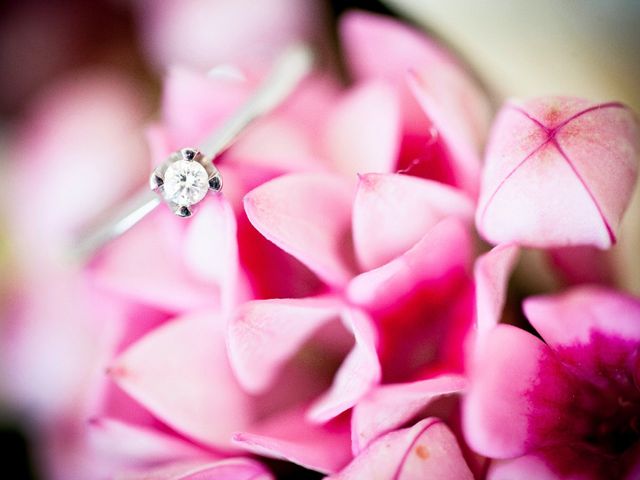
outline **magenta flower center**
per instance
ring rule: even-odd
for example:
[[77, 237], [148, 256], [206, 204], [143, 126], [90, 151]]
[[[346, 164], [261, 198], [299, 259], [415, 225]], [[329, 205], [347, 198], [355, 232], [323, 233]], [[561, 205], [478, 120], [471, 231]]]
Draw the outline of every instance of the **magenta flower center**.
[[533, 408], [531, 421], [532, 447], [541, 451], [555, 470], [564, 475], [579, 472], [599, 478], [606, 473], [609, 479], [624, 475], [631, 466], [633, 453], [640, 445], [640, 395], [638, 361], [640, 346], [635, 342], [593, 333], [589, 344], [558, 349], [556, 357], [550, 357], [542, 366], [540, 383], [529, 392]]

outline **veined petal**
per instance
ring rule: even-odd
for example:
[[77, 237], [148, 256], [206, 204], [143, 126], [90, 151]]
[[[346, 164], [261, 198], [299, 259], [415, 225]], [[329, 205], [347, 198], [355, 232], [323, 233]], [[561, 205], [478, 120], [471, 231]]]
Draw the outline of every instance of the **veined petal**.
[[335, 472], [346, 465], [352, 457], [349, 444], [350, 440], [348, 425], [338, 419], [322, 426], [312, 424], [306, 421], [303, 409], [295, 409], [271, 418], [265, 423], [253, 426], [249, 429], [235, 434], [234, 441], [238, 446], [254, 453], [274, 458], [287, 460], [313, 470], [328, 474]]
[[470, 199], [460, 191], [437, 182], [401, 174], [366, 174], [359, 177], [359, 182], [353, 209], [353, 234], [355, 250], [361, 267], [365, 270], [375, 269], [407, 251], [419, 240], [439, 221], [445, 217], [450, 216], [465, 220], [472, 219], [474, 207]]
[[235, 379], [228, 363], [224, 339], [223, 320], [212, 313], [200, 313], [177, 319], [161, 326], [132, 345], [116, 359], [109, 370], [111, 377], [125, 391], [172, 428], [192, 438], [211, 446], [229, 447], [232, 432], [242, 428], [250, 422], [249, 399], [240, 388]]
[[520, 249], [514, 244], [504, 244], [496, 247], [478, 258], [474, 267], [474, 273], [476, 289], [476, 321], [478, 341], [482, 341], [483, 336], [499, 323], [506, 298], [508, 279], [518, 259]]
[[227, 340], [231, 365], [240, 383], [247, 391], [255, 394], [263, 392], [270, 387], [282, 367], [320, 327], [339, 317], [339, 304], [329, 299], [317, 298], [308, 299], [262, 300], [245, 303], [234, 316], [229, 326]]
[[360, 173], [375, 172], [387, 173], [394, 170], [399, 147], [401, 122], [398, 101], [392, 88], [384, 83], [376, 82], [367, 82], [347, 92], [337, 105], [328, 120], [324, 137], [324, 147], [327, 156], [333, 164], [337, 171], [349, 177]]
[[301, 261], [328, 283], [335, 286], [342, 286], [352, 277], [355, 271], [350, 226], [353, 192], [348, 183], [340, 177], [326, 174], [285, 174], [254, 189], [245, 196], [244, 203], [247, 216], [256, 229], [275, 244]]
[[371, 320], [364, 312], [354, 309], [343, 311], [343, 317], [348, 328], [353, 333], [355, 340], [355, 345], [342, 364], [335, 377], [331, 389], [313, 403], [307, 415], [311, 421], [321, 423], [328, 421], [352, 407], [374, 386], [379, 383], [381, 376], [381, 370], [376, 351], [377, 333]]
[[527, 101], [522, 104], [510, 103], [503, 107], [494, 125], [487, 151], [480, 198], [476, 218], [478, 228], [485, 238], [494, 243], [512, 242], [539, 247], [560, 247], [576, 245], [591, 245], [601, 248], [608, 248], [614, 243], [619, 222], [629, 201], [637, 176], [637, 160], [640, 149], [640, 131], [636, 120], [627, 108], [616, 102], [593, 104], [581, 99], [561, 97], [547, 97]]
[[473, 476], [463, 457], [454, 436], [442, 421], [434, 418], [428, 418], [408, 429], [398, 430], [387, 434], [375, 441], [354, 459], [343, 471], [329, 478], [333, 480], [357, 480], [361, 479], [380, 480], [417, 480], [427, 478], [437, 480], [453, 479], [472, 480]]
[[407, 422], [425, 407], [433, 400], [442, 396], [460, 392], [466, 387], [466, 379], [459, 375], [444, 375], [420, 381], [398, 384], [391, 384], [379, 386], [370, 393], [355, 406], [352, 416], [352, 448], [356, 455], [377, 438], [397, 428]]

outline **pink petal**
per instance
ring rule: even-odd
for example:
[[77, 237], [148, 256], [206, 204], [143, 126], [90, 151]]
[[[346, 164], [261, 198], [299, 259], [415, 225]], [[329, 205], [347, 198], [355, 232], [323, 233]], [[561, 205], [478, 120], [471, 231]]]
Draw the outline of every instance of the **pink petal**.
[[432, 479], [436, 480], [457, 479], [473, 479], [473, 475], [467, 466], [454, 436], [441, 420], [429, 417], [408, 429], [393, 431], [375, 441], [338, 474], [329, 478], [333, 480], [379, 479], [404, 480]]
[[353, 233], [355, 250], [360, 264], [364, 270], [369, 270], [380, 266], [405, 252], [426, 234], [428, 230], [444, 217], [451, 216], [466, 220], [472, 218], [474, 206], [470, 200], [457, 190], [436, 182], [406, 175], [392, 174], [367, 174], [359, 177], [359, 182], [353, 209]]
[[510, 480], [518, 478], [527, 478], [539, 480], [558, 480], [558, 474], [548, 467], [544, 459], [534, 454], [531, 454], [507, 460], [493, 461], [487, 473], [487, 480]]
[[630, 198], [637, 176], [637, 157], [640, 150], [640, 130], [631, 112], [618, 103], [592, 105], [583, 100], [557, 97], [528, 100], [521, 105], [509, 104], [503, 108], [496, 121], [487, 150], [486, 163], [476, 220], [478, 228], [485, 238], [494, 243], [513, 242], [536, 247], [559, 247], [575, 245], [590, 245], [608, 249], [615, 241], [615, 232]]
[[610, 251], [605, 251], [589, 246], [576, 246], [574, 247], [569, 247], [549, 249], [546, 253], [550, 262], [554, 268], [554, 271], [564, 285], [594, 284], [607, 285], [611, 286], [615, 284], [617, 273], [613, 258]]
[[186, 266], [191, 270], [196, 278], [219, 285], [220, 300], [223, 311], [227, 312], [235, 303], [238, 268], [238, 250], [236, 235], [236, 222], [234, 213], [228, 202], [221, 196], [207, 199], [199, 209], [198, 214], [194, 216], [186, 234], [183, 246]]
[[172, 436], [154, 429], [130, 424], [111, 418], [104, 417], [91, 419], [89, 426], [91, 448], [97, 451], [100, 457], [124, 464], [147, 464], [160, 461], [165, 462], [175, 460], [200, 457], [212, 454], [185, 441], [176, 436]]
[[359, 275], [350, 282], [347, 290], [348, 298], [355, 303], [369, 308], [380, 309], [393, 304], [411, 293], [420, 283], [436, 282], [446, 276], [447, 273], [464, 267], [470, 263], [471, 245], [469, 235], [463, 224], [457, 219], [445, 219], [438, 223], [417, 243], [403, 255], [376, 269]]
[[355, 270], [350, 240], [350, 221], [353, 192], [348, 183], [339, 177], [325, 174], [291, 174], [270, 181], [253, 190], [244, 197], [245, 210], [250, 221], [265, 237], [302, 262], [330, 285], [343, 285], [352, 277]]
[[385, 16], [355, 11], [351, 11], [341, 17], [339, 28], [345, 54], [350, 71], [357, 80], [379, 79], [387, 81], [400, 92], [403, 114], [408, 128], [415, 132], [427, 131], [429, 123], [408, 88], [406, 81], [408, 70], [423, 65], [431, 65], [434, 56], [442, 56], [443, 52], [422, 34], [397, 21]]
[[640, 300], [608, 289], [587, 286], [575, 288], [561, 295], [528, 298], [524, 303], [523, 308], [528, 319], [549, 345], [554, 348], [579, 344], [589, 344], [593, 334], [602, 334], [636, 342], [640, 340]]
[[171, 427], [189, 437], [209, 445], [225, 447], [229, 446], [232, 432], [241, 428], [249, 422], [249, 400], [237, 384], [228, 363], [223, 334], [222, 319], [213, 314], [193, 314], [170, 322], [158, 328], [131, 346], [116, 359], [109, 371], [114, 381], [126, 392]]
[[481, 162], [479, 153], [484, 143], [488, 129], [491, 110], [487, 98], [467, 73], [452, 59], [435, 55], [428, 65], [420, 65], [410, 75], [410, 85], [415, 96], [449, 151], [456, 185], [471, 193], [475, 197], [478, 192]]
[[276, 298], [300, 298], [318, 295], [327, 291], [327, 286], [312, 271], [297, 259], [284, 251], [260, 234], [250, 222], [245, 214], [241, 212], [238, 218], [238, 246], [242, 272], [251, 288], [251, 298], [261, 299]]
[[175, 312], [180, 311], [219, 306], [219, 291], [216, 285], [199, 280], [187, 267], [179, 247], [184, 239], [183, 229], [185, 224], [166, 209], [157, 209], [132, 229], [106, 247], [91, 265], [89, 275], [98, 286], [131, 299]]
[[321, 426], [310, 424], [304, 420], [304, 410], [299, 409], [286, 412], [248, 430], [234, 434], [234, 440], [237, 445], [253, 453], [279, 459], [283, 459], [323, 473], [333, 473], [346, 465], [351, 458], [349, 431], [348, 426], [341, 423], [331, 423]]
[[355, 338], [355, 345], [342, 364], [336, 375], [330, 390], [314, 402], [307, 415], [311, 421], [321, 423], [328, 421], [352, 407], [374, 386], [380, 382], [381, 370], [376, 351], [377, 333], [371, 319], [363, 312], [353, 309], [343, 312], [345, 322]]
[[397, 99], [394, 91], [384, 83], [370, 82], [359, 85], [345, 94], [335, 108], [327, 123], [324, 139], [326, 155], [332, 162], [336, 170], [348, 176], [354, 176], [359, 173], [374, 172], [391, 172], [394, 168], [399, 147], [400, 135], [400, 113]]
[[123, 473], [116, 476], [116, 480], [272, 480], [272, 476], [265, 467], [250, 459], [237, 457], [220, 460], [196, 460], [176, 462], [156, 467]]
[[272, 384], [282, 367], [320, 327], [339, 317], [339, 305], [328, 299], [307, 298], [298, 300], [268, 300], [248, 302], [240, 307], [230, 323], [227, 336], [230, 363], [242, 387], [249, 392], [256, 394], [266, 391]]
[[466, 381], [464, 377], [457, 375], [445, 375], [438, 377], [407, 383], [382, 385], [375, 389], [355, 406], [352, 418], [352, 440], [354, 453], [358, 453], [370, 445], [372, 441], [406, 423], [423, 409], [433, 400], [442, 396], [460, 392], [466, 387]]
[[540, 364], [549, 359], [552, 354], [548, 347], [532, 335], [510, 325], [499, 325], [488, 333], [479, 348], [472, 364], [472, 380], [463, 404], [463, 428], [467, 442], [473, 450], [483, 455], [495, 458], [511, 458], [527, 452], [530, 439], [529, 428], [529, 414], [531, 407], [527, 392], [538, 382], [554, 382], [551, 378], [539, 379]]
[[478, 340], [481, 341], [483, 336], [499, 323], [506, 299], [507, 287], [510, 275], [514, 268], [519, 256], [519, 249], [516, 245], [504, 244], [496, 247], [477, 259], [474, 269], [474, 274], [476, 286], [476, 307]]

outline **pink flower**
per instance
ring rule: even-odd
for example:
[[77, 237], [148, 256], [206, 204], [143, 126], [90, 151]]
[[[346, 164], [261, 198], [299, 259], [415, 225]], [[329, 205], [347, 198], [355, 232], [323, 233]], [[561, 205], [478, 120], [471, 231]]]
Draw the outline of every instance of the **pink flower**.
[[557, 296], [536, 297], [527, 300], [523, 306], [527, 317], [546, 342], [512, 326], [500, 325], [490, 332], [482, 343], [475, 359], [469, 390], [464, 403], [464, 431], [470, 446], [479, 453], [500, 460], [493, 463], [488, 478], [636, 478], [639, 471], [639, 445], [638, 420], [640, 413], [640, 393], [638, 387], [638, 353], [640, 349], [640, 300], [610, 291], [586, 286]]
[[492, 243], [515, 242], [525, 245], [545, 248], [578, 245], [591, 245], [605, 249], [615, 243], [618, 225], [630, 199], [637, 177], [637, 160], [640, 150], [640, 133], [637, 121], [630, 110], [616, 102], [594, 104], [580, 99], [565, 97], [548, 97], [526, 101], [521, 104], [510, 102], [501, 110], [494, 124], [488, 146], [476, 221], [479, 232]]
[[341, 18], [340, 31], [349, 68], [354, 78], [359, 81], [375, 79], [392, 86], [398, 97], [402, 119], [400, 143], [395, 168], [417, 176], [433, 179], [462, 188], [473, 196], [477, 195], [480, 165], [479, 151], [484, 142], [491, 114], [487, 98], [459, 62], [441, 47], [417, 31], [386, 17], [357, 12], [349, 12]]

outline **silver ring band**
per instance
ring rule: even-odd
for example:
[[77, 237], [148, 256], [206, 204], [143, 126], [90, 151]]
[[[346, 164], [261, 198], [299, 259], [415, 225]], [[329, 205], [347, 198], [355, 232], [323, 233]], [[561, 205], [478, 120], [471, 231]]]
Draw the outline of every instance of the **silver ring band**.
[[[171, 161], [175, 162], [180, 153], [189, 152], [189, 157], [185, 160], [193, 160], [193, 155], [198, 155], [198, 159], [206, 159], [209, 163], [205, 165], [209, 175], [209, 182], [216, 178], [216, 182], [211, 189], [217, 192], [221, 187], [221, 179], [213, 164], [213, 160], [230, 147], [242, 132], [258, 118], [275, 108], [289, 96], [300, 82], [311, 70], [313, 62], [313, 53], [307, 45], [294, 45], [286, 50], [277, 60], [267, 77], [243, 106], [241, 107], [207, 138], [202, 143], [198, 150], [186, 149], [172, 154]], [[120, 206], [105, 216], [102, 221], [82, 234], [73, 247], [72, 252], [74, 258], [81, 261], [88, 261], [105, 245], [126, 232], [162, 203], [163, 199], [157, 190], [162, 187], [163, 180], [152, 173], [151, 180], [151, 188], [146, 186]], [[192, 213], [188, 207], [172, 204], [175, 213], [181, 216], [187, 216]]]

